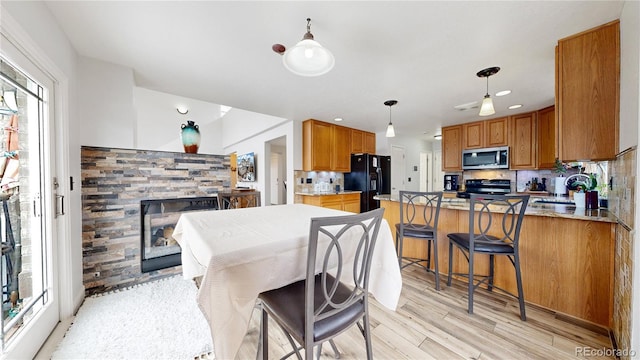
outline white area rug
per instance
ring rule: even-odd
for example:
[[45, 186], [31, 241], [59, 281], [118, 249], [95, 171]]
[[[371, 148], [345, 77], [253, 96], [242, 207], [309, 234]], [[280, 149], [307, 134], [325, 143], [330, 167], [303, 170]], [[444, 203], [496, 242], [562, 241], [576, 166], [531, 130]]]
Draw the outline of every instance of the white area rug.
[[185, 280], [179, 275], [169, 278], [140, 285], [124, 290], [86, 298], [69, 329], [50, 359], [194, 359], [205, 353], [211, 352], [213, 348], [208, 325], [196, 302], [197, 288], [193, 282]]

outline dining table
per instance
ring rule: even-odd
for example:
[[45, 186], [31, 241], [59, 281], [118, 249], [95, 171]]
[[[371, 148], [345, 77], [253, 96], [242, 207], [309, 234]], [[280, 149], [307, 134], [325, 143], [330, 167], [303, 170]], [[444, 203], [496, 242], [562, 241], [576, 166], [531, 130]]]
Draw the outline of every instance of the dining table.
[[[270, 206], [212, 211], [195, 211], [181, 214], [172, 235], [181, 247], [182, 272], [185, 279], [201, 278], [197, 296], [197, 302], [209, 325], [216, 359], [234, 359], [249, 328], [252, 312], [256, 306], [257, 297], [262, 292], [282, 287], [305, 278], [311, 218], [349, 215], [349, 212], [303, 204], [287, 204]], [[402, 287], [402, 280], [391, 231], [387, 221], [383, 218], [373, 255], [370, 273], [369, 292], [377, 302], [386, 308], [395, 311]]]

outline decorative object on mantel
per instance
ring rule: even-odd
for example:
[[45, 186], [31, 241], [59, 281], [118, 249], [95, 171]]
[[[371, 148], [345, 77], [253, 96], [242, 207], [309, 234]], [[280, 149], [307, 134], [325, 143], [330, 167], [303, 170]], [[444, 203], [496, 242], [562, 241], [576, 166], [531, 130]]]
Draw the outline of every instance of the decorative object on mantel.
[[197, 153], [200, 143], [201, 138], [198, 125], [194, 121], [188, 120], [186, 125], [184, 124], [181, 125], [181, 137], [184, 148], [185, 153]]
[[297, 75], [309, 77], [322, 75], [328, 72], [334, 67], [335, 61], [334, 57], [331, 52], [316, 41], [310, 31], [310, 23], [311, 19], [307, 17], [307, 30], [302, 39], [293, 47], [287, 50], [283, 44], [274, 44], [271, 49], [277, 53], [283, 55], [283, 64], [288, 70]]
[[488, 81], [489, 77], [497, 73], [500, 69], [500, 67], [491, 67], [479, 71], [476, 75], [479, 77], [486, 77], [487, 81], [487, 91], [482, 102], [481, 108], [478, 116], [486, 116], [495, 114], [495, 111], [492, 100], [489, 94], [488, 89]]

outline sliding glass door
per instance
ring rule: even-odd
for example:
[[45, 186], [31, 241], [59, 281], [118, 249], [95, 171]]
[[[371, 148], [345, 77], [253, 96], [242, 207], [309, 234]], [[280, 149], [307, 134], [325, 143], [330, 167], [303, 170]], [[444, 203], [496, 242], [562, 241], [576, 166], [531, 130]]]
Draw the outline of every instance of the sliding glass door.
[[59, 320], [59, 314], [53, 256], [54, 252], [55, 216], [58, 209], [55, 194], [56, 181], [54, 175], [55, 161], [52, 101], [52, 80], [22, 55], [4, 36], [0, 39], [3, 43], [0, 55], [0, 174], [0, 237], [2, 245], [0, 280], [2, 285], [1, 338], [2, 356], [10, 358], [32, 357]]

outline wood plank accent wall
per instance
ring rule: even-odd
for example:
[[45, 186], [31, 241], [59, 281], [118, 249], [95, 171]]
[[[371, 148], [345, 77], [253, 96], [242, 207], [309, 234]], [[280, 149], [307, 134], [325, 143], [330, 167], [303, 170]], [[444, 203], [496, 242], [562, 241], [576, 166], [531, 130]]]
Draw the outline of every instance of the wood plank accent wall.
[[230, 190], [230, 157], [226, 155], [213, 155], [92, 147], [81, 147], [82, 219], [83, 282], [86, 294], [90, 295], [145, 282], [154, 279], [181, 273], [181, 266], [147, 273], [140, 273], [140, 200], [209, 196], [219, 191]]

